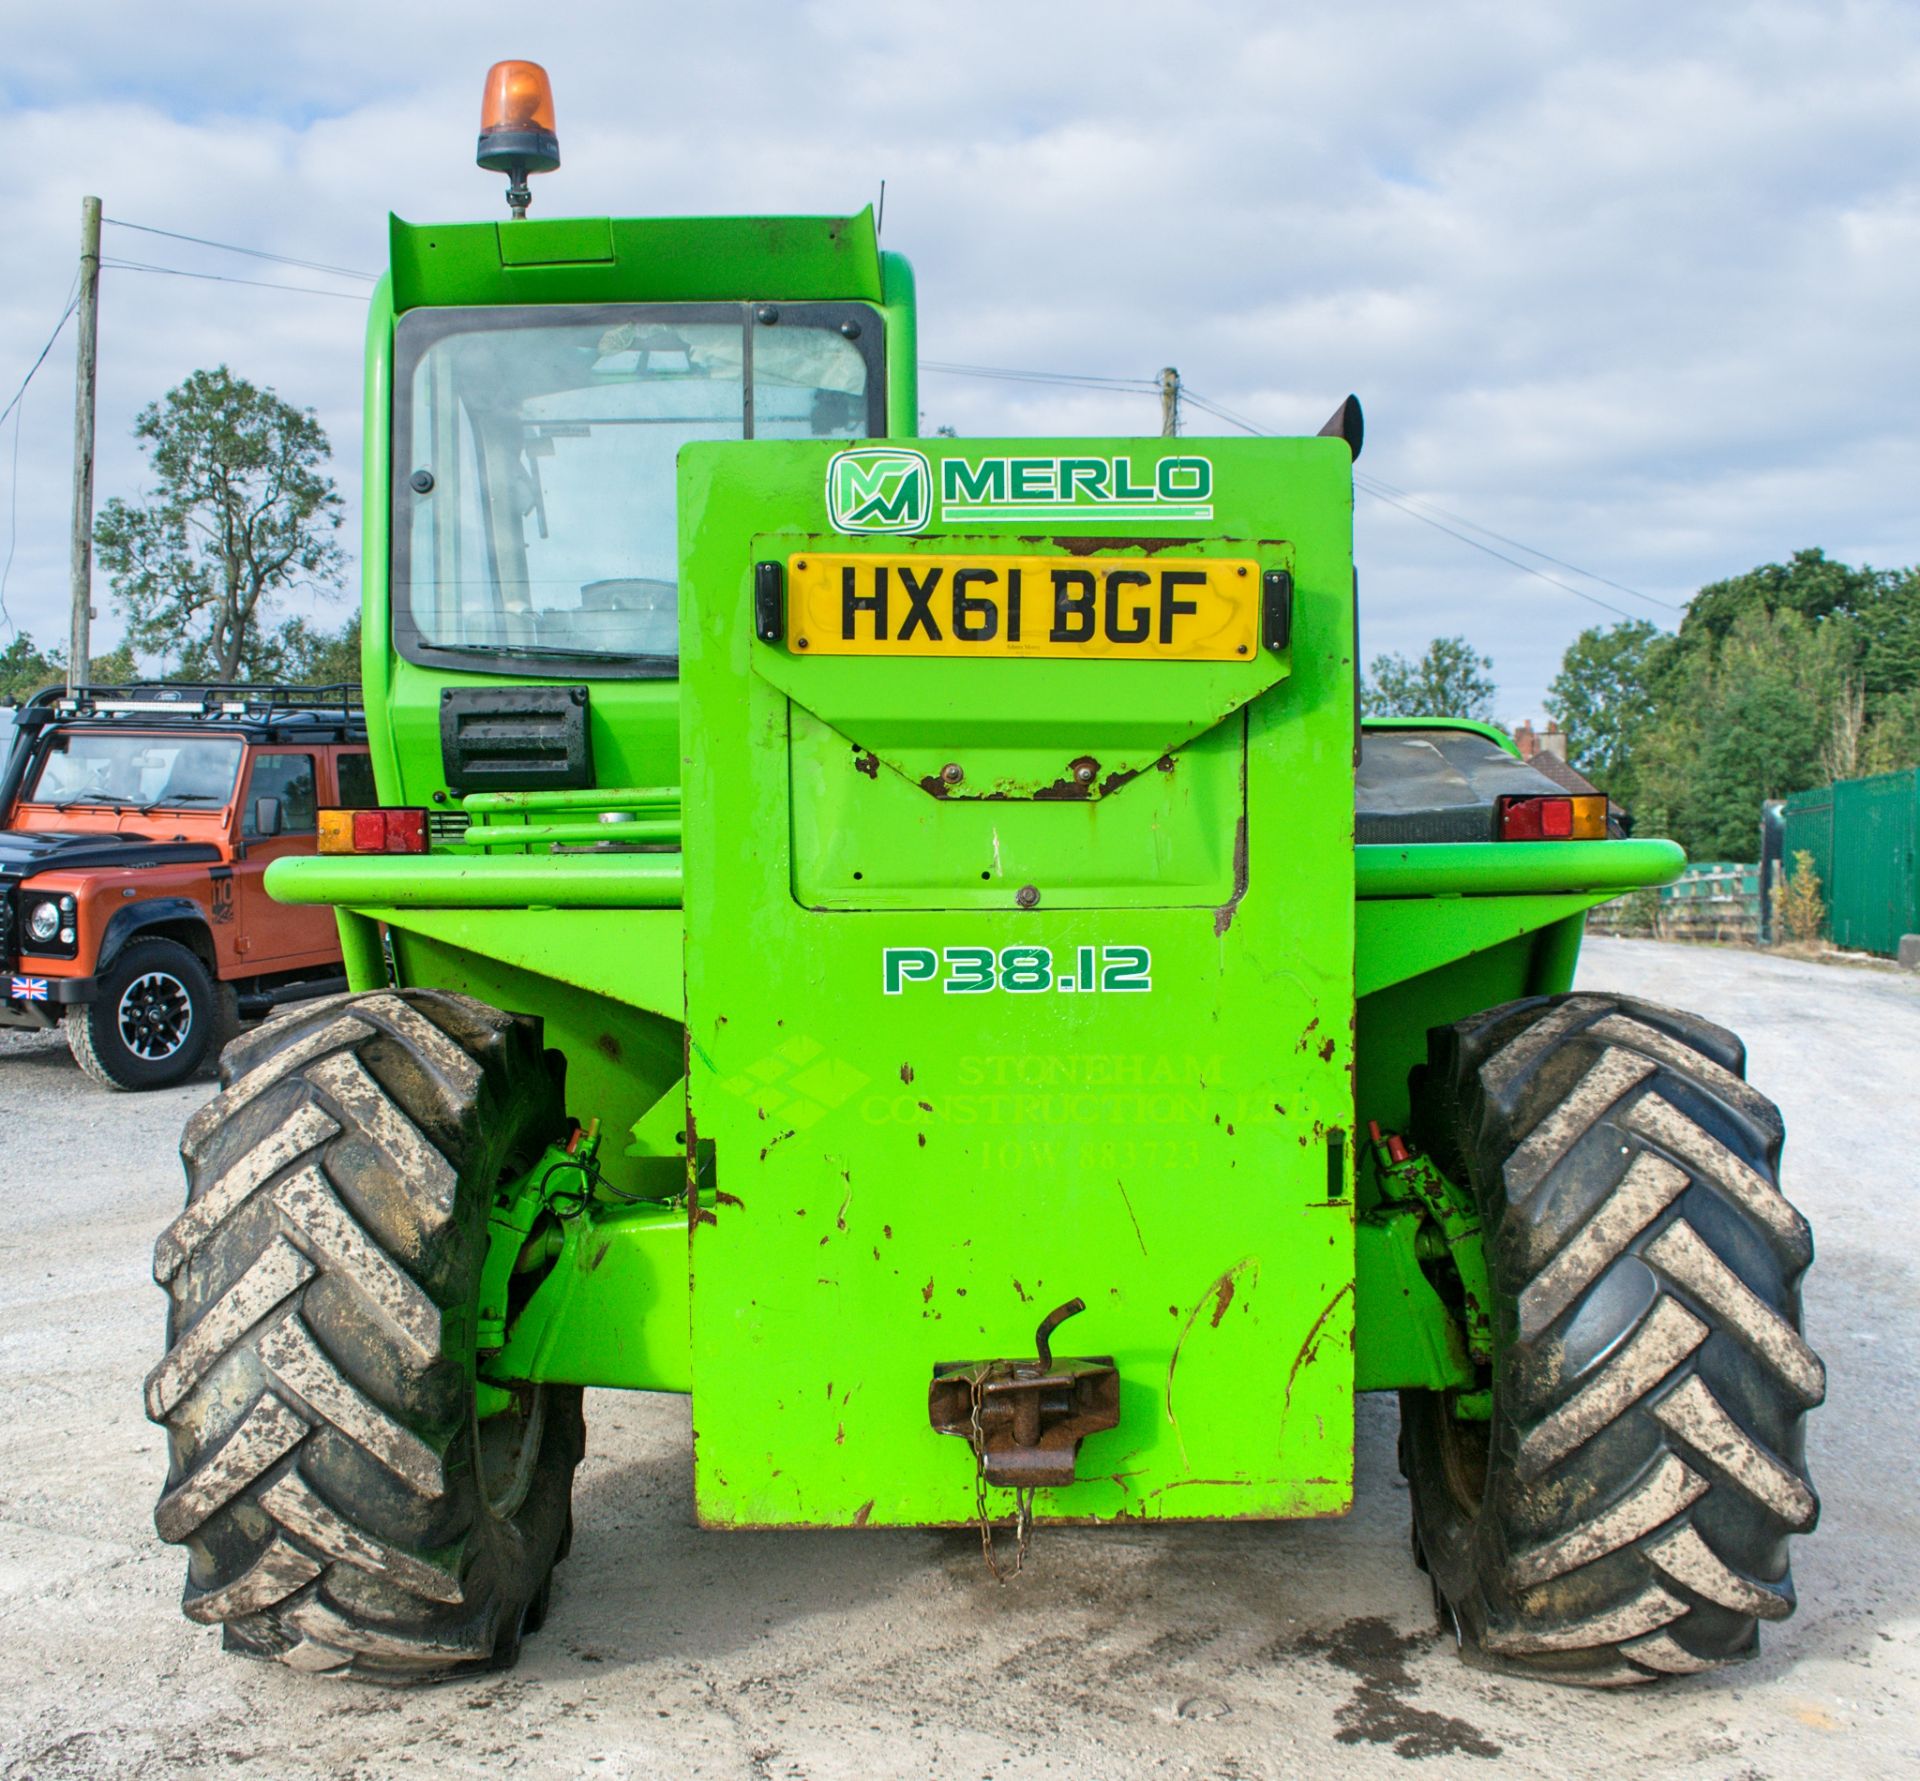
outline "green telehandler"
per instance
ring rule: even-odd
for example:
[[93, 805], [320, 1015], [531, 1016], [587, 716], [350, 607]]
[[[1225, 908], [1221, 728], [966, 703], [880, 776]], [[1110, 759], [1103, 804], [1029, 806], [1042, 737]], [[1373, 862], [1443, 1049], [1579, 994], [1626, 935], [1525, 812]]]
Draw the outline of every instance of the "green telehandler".
[[691, 1393], [697, 1514], [708, 1527], [975, 1527], [998, 1574], [1044, 1523], [1337, 1516], [1352, 1504], [1355, 1393], [1397, 1391], [1416, 1558], [1469, 1662], [1566, 1683], [1631, 1682], [1738, 1660], [1793, 1603], [1786, 1541], [1816, 1520], [1802, 1433], [1825, 1378], [1799, 1327], [1810, 1231], [1778, 1187], [1782, 1126], [1730, 1032], [1670, 1008], [1570, 988], [1587, 908], [1682, 869], [1672, 843], [1611, 833], [1604, 800], [1569, 796], [1480, 724], [1358, 720], [1351, 510], [1358, 404], [1305, 439], [917, 439], [913, 285], [870, 217], [526, 220], [527, 175], [558, 164], [544, 76], [522, 63], [496, 71], [481, 161], [511, 178], [512, 221], [391, 228], [391, 265], [372, 302], [366, 377], [364, 682], [380, 807], [323, 811], [320, 854], [271, 867], [275, 897], [336, 908], [352, 993], [295, 1007], [227, 1047], [219, 1092], [185, 1127], [186, 1207], [157, 1243], [169, 1343], [145, 1390], [171, 1452], [157, 1528], [188, 1551], [185, 1613], [294, 1668], [398, 1681], [508, 1662], [543, 1617], [568, 1540], [587, 1386]]

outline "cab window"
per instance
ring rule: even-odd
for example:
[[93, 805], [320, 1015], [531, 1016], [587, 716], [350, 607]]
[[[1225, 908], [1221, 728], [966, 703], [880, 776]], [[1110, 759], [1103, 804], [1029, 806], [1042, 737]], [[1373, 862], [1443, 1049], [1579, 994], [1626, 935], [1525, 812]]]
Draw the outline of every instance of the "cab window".
[[342, 752], [336, 756], [339, 806], [353, 808], [371, 808], [379, 804], [369, 754], [364, 752]]
[[259, 826], [259, 801], [270, 797], [279, 801], [278, 834], [313, 833], [316, 825], [316, 785], [314, 757], [309, 754], [263, 754], [255, 758], [245, 803], [244, 832], [251, 837], [268, 833]]
[[886, 427], [881, 317], [860, 303], [707, 304], [412, 310], [396, 324], [392, 583], [397, 647], [409, 660], [456, 667], [523, 660], [534, 674], [569, 659], [598, 676], [670, 676], [676, 671], [678, 612], [675, 465], [681, 448], [697, 441], [761, 438], [833, 440], [877, 436]]

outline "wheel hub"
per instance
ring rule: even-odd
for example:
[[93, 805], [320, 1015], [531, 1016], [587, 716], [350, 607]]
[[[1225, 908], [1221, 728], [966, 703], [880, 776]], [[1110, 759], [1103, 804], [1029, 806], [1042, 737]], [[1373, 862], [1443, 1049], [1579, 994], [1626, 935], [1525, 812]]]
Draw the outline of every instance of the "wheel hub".
[[185, 985], [168, 971], [149, 971], [136, 978], [120, 997], [116, 1018], [120, 1039], [132, 1055], [151, 1062], [163, 1061], [177, 1054], [185, 1046], [193, 1026], [192, 1002]]

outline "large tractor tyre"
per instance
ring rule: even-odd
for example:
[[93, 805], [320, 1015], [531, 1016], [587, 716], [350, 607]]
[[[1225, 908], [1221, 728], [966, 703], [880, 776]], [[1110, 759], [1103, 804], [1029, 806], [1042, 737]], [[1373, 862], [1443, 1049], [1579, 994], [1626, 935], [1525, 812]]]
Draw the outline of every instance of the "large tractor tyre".
[[184, 1613], [224, 1629], [226, 1646], [312, 1671], [345, 1672], [391, 1683], [509, 1662], [544, 1614], [553, 1567], [567, 1548], [571, 1479], [584, 1447], [579, 1389], [491, 1390], [483, 1417], [473, 1361], [475, 1316], [493, 1192], [562, 1130], [559, 1094], [535, 1025], [455, 994], [405, 989], [309, 1003], [233, 1042], [222, 1060], [223, 1091], [189, 1120], [182, 1139], [189, 1203], [156, 1244], [154, 1275], [170, 1296], [168, 1354], [146, 1380], [147, 1413], [168, 1429], [171, 1467], [155, 1520], [162, 1537], [189, 1549]]
[[72, 1057], [92, 1080], [114, 1090], [148, 1090], [172, 1086], [191, 1077], [207, 1058], [221, 1024], [222, 1002], [217, 986], [200, 958], [179, 942], [161, 937], [129, 943], [102, 982], [96, 1001], [71, 1007], [65, 1017], [65, 1034]]
[[1803, 1455], [1803, 1416], [1825, 1396], [1824, 1367], [1801, 1337], [1799, 1282], [1813, 1255], [1809, 1227], [1776, 1185], [1783, 1130], [1778, 1109], [1744, 1081], [1744, 1047], [1732, 1034], [1695, 1017], [1622, 997], [1580, 994], [1520, 1001], [1430, 1034], [1429, 1062], [1414, 1074], [1415, 1138], [1477, 1196], [1493, 1286], [1492, 1420], [1463, 1418], [1451, 1393], [1402, 1394], [1402, 1462], [1413, 1495], [1415, 1547], [1469, 1662], [1551, 1680], [1604, 1685], [1697, 1671], [1754, 1654], [1760, 1620], [1781, 1620], [1793, 1610], [1787, 1536], [1811, 1530], [1819, 1513]]

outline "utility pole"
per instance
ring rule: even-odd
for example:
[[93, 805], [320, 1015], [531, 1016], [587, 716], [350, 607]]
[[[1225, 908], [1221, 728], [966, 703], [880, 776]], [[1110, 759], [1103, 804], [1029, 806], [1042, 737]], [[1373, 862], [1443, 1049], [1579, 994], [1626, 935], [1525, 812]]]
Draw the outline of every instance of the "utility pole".
[[77, 333], [70, 571], [72, 609], [67, 678], [69, 691], [86, 683], [90, 667], [90, 647], [94, 437], [97, 360], [97, 323], [102, 204], [98, 196], [83, 197], [79, 292], [77, 302]]
[[1161, 436], [1166, 437], [1176, 436], [1179, 431], [1180, 374], [1174, 367], [1166, 367], [1160, 374], [1162, 413]]

